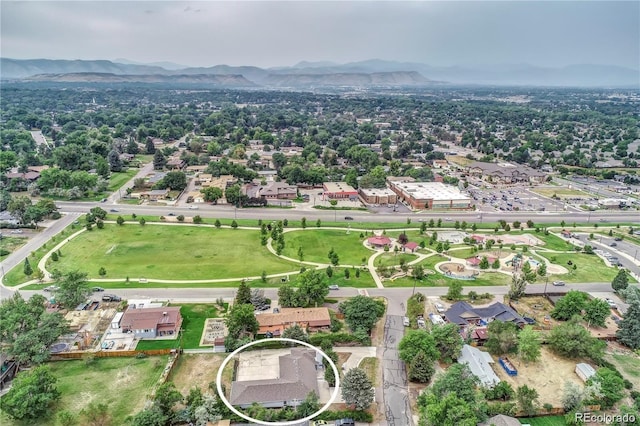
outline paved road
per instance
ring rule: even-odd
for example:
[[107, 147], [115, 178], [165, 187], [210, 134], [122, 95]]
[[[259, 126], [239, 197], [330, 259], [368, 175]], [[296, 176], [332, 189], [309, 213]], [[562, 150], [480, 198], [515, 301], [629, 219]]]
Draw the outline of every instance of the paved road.
[[[418, 213], [414, 214], [386, 213], [373, 213], [361, 211], [340, 211], [336, 212], [324, 210], [305, 211], [294, 209], [272, 209], [256, 208], [238, 209], [228, 205], [214, 205], [203, 204], [199, 206], [198, 214], [203, 217], [276, 220], [285, 218], [292, 219], [311, 218], [329, 222], [336, 220], [340, 222], [345, 222], [344, 217], [348, 216], [353, 218], [352, 225], [358, 228], [358, 222], [406, 222], [407, 218], [411, 219], [414, 223], [421, 219], [435, 219], [442, 218], [443, 213]], [[557, 213], [509, 212], [481, 213], [482, 219], [478, 219], [479, 212], [449, 212], [446, 216], [452, 219], [451, 226], [455, 220], [471, 222], [496, 222], [500, 220], [513, 221], [524, 221], [531, 219], [536, 223], [557, 223], [565, 220], [568, 224], [577, 221], [586, 222], [589, 218], [593, 221], [598, 218], [605, 218], [612, 222], [631, 222], [640, 223], [638, 219], [638, 212], [625, 212], [598, 211], [594, 212], [571, 213], [561, 212]], [[165, 215], [169, 212], [189, 216], [193, 212], [185, 207], [118, 205], [118, 209], [121, 213], [130, 214]], [[67, 202], [57, 201], [57, 205], [61, 212], [87, 213], [92, 207], [101, 206], [101, 203], [89, 202]]]
[[413, 425], [413, 420], [409, 400], [408, 385], [406, 375], [405, 365], [399, 358], [397, 346], [404, 334], [404, 327], [402, 323], [402, 316], [398, 315], [387, 315], [384, 330], [384, 343], [382, 360], [383, 370], [383, 387], [384, 399], [386, 410], [386, 418], [388, 426], [409, 426]]

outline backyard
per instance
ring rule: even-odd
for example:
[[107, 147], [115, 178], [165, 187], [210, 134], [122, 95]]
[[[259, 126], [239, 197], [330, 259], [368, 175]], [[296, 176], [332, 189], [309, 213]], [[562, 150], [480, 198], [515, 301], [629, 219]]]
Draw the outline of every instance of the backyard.
[[182, 394], [186, 395], [192, 387], [197, 387], [201, 389], [203, 393], [208, 391], [215, 393], [215, 391], [209, 390], [209, 385], [215, 382], [218, 369], [222, 363], [227, 354], [223, 353], [208, 353], [204, 354], [183, 354], [178, 360], [168, 379], [174, 383], [176, 387]]
[[[126, 357], [102, 358], [97, 358], [88, 364], [83, 360], [66, 361], [50, 363], [51, 370], [54, 376], [58, 378], [57, 387], [62, 396], [57, 411], [66, 410], [77, 414], [92, 402], [107, 404], [112, 418], [112, 424], [117, 425], [125, 424], [126, 418], [142, 409], [147, 396], [152, 386], [156, 383], [168, 360], [166, 356], [139, 359]], [[30, 424], [34, 426], [57, 424], [54, 418], [47, 418]]]
[[[268, 274], [287, 272], [297, 269], [296, 265], [273, 256], [266, 248], [260, 245], [259, 231], [248, 230], [218, 229], [211, 227], [156, 225], [141, 226], [132, 224], [121, 226], [106, 224], [104, 228], [85, 232], [72, 240], [62, 248], [63, 255], [58, 262], [49, 261], [47, 266], [50, 270], [57, 269], [64, 273], [82, 265], [82, 270], [88, 272], [90, 278], [121, 278], [130, 277], [134, 281], [140, 278], [157, 278], [173, 280], [196, 280], [259, 276], [264, 270]], [[99, 277], [98, 272], [101, 267], [106, 268], [106, 275]]]
[[182, 328], [183, 332], [179, 339], [167, 340], [146, 340], [140, 341], [136, 347], [136, 350], [148, 350], [157, 349], [176, 348], [182, 342], [183, 349], [194, 349], [199, 348], [200, 341], [204, 327], [206, 318], [216, 318], [223, 314], [218, 311], [220, 307], [213, 304], [183, 304], [181, 305], [172, 305], [181, 307], [180, 311], [183, 318]]

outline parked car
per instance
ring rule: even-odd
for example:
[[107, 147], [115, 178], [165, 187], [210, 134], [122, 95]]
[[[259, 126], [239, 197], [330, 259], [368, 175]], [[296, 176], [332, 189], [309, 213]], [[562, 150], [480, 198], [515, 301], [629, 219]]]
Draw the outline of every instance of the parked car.
[[565, 286], [565, 282], [563, 281], [555, 281], [551, 284], [553, 284], [553, 286]]
[[434, 306], [439, 313], [444, 313], [445, 311], [445, 309], [443, 305], [439, 303], [435, 303]]
[[349, 418], [345, 418], [341, 419], [335, 420], [335, 426], [353, 426], [355, 425], [355, 421], [353, 419]]
[[118, 302], [122, 300], [119, 296], [114, 295], [110, 294], [106, 294], [102, 296], [102, 301], [109, 302]]
[[616, 303], [612, 300], [608, 298], [605, 298], [605, 301], [609, 304], [610, 308], [615, 309], [617, 309], [617, 307]]
[[612, 314], [611, 319], [617, 324], [621, 321], [619, 317], [615, 315], [613, 315]]
[[94, 292], [101, 292], [105, 290], [104, 288], [100, 287], [93, 287], [92, 290]]
[[530, 325], [534, 325], [536, 323], [535, 319], [528, 317], [523, 317], [523, 318], [526, 323]]
[[195, 210], [199, 209], [199, 207], [195, 205], [192, 205], [190, 206], [189, 207], [190, 210]]
[[105, 203], [107, 200], [108, 199], [104, 198], [101, 200], [101, 203]]
[[343, 219], [348, 220], [353, 220], [353, 217], [349, 216], [345, 216], [345, 218]]
[[15, 229], [10, 232], [13, 234], [20, 234], [24, 232], [20, 229]]
[[410, 321], [408, 317], [404, 316], [403, 319], [403, 325], [406, 327], [410, 326]]
[[624, 240], [620, 237], [615, 237], [614, 240], [617, 241], [621, 241]]
[[326, 426], [330, 424], [327, 421], [323, 420], [316, 420], [311, 422], [311, 426]]
[[339, 286], [334, 284], [332, 286], [331, 284], [328, 288], [331, 290], [339, 290]]
[[43, 291], [47, 292], [51, 292], [59, 290], [59, 287], [54, 285], [51, 285], [44, 288]]

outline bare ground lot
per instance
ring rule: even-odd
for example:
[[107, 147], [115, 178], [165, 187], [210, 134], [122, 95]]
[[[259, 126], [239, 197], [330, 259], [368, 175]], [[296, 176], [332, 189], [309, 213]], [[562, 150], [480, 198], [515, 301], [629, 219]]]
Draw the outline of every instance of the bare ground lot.
[[508, 376], [504, 370], [497, 361], [497, 357], [494, 357], [496, 363], [492, 366], [500, 379], [509, 383], [515, 390], [520, 386], [525, 385], [535, 388], [539, 395], [539, 400], [540, 404], [550, 403], [555, 407], [562, 407], [562, 397], [565, 384], [566, 381], [572, 381], [582, 386], [584, 384], [575, 373], [575, 365], [579, 362], [585, 362], [582, 360], [571, 360], [557, 356], [543, 345], [541, 352], [541, 356], [540, 361], [526, 365], [516, 356], [509, 358], [514, 364], [518, 371], [518, 375], [514, 377]]
[[169, 378], [175, 384], [177, 389], [184, 395], [188, 394], [190, 388], [194, 387], [198, 387], [204, 392], [208, 390], [210, 383], [215, 383], [217, 373], [219, 368], [227, 354], [221, 353], [206, 353], [204, 354], [183, 354], [178, 361]]

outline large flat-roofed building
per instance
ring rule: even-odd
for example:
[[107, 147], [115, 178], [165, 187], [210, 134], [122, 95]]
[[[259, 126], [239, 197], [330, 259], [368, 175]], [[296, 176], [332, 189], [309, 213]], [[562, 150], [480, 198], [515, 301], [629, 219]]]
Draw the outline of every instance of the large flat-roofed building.
[[438, 182], [409, 182], [402, 180], [389, 180], [390, 187], [397, 195], [399, 200], [406, 202], [415, 210], [428, 209], [467, 209], [471, 208], [471, 199], [454, 186], [448, 185]]
[[397, 201], [397, 196], [395, 192], [388, 188], [360, 188], [359, 193], [362, 198], [366, 203], [371, 204], [395, 204]]
[[355, 188], [345, 182], [324, 182], [323, 187], [324, 192], [323, 194], [325, 198], [333, 199], [358, 198], [358, 193]]
[[541, 183], [545, 181], [547, 176], [545, 172], [522, 165], [515, 165], [507, 163], [497, 163], [479, 162], [475, 161], [467, 166], [467, 171], [470, 175], [478, 177], [489, 182], [506, 184], [523, 183]]

